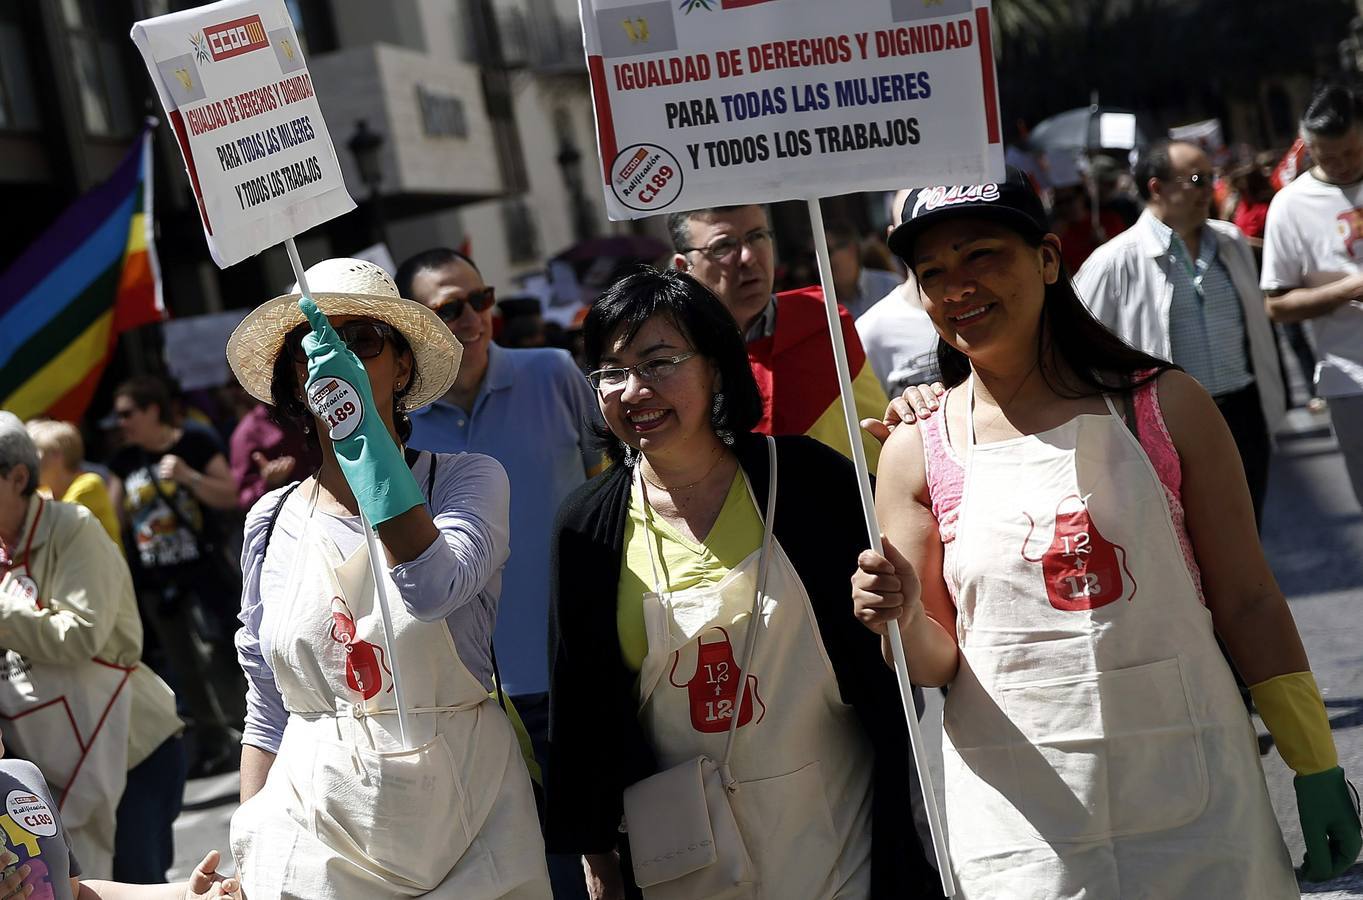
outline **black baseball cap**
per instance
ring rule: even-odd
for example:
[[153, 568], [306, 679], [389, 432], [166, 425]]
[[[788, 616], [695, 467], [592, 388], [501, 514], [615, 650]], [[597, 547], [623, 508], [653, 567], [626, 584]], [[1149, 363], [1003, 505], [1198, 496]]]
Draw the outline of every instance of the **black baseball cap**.
[[994, 219], [1013, 228], [1028, 237], [1039, 238], [1050, 230], [1048, 218], [1042, 203], [1026, 174], [1016, 167], [1007, 166], [1005, 182], [973, 185], [939, 186], [914, 189], [909, 195], [901, 213], [901, 222], [889, 236], [888, 245], [891, 251], [909, 263], [915, 241], [924, 230], [949, 218], [968, 216]]

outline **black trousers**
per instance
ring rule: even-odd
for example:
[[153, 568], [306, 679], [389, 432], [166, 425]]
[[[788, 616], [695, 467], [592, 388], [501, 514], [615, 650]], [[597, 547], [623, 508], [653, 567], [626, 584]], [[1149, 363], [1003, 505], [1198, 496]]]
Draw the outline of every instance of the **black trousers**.
[[183, 738], [177, 735], [166, 740], [142, 762], [128, 772], [126, 788], [117, 808], [113, 874], [116, 881], [136, 884], [159, 884], [164, 882], [174, 861], [173, 824], [181, 811], [187, 771], [187, 761]]
[[1256, 524], [1261, 530], [1263, 505], [1266, 493], [1271, 449], [1270, 437], [1262, 409], [1258, 388], [1252, 385], [1242, 390], [1215, 397], [1214, 401], [1228, 425], [1240, 455], [1254, 507]]

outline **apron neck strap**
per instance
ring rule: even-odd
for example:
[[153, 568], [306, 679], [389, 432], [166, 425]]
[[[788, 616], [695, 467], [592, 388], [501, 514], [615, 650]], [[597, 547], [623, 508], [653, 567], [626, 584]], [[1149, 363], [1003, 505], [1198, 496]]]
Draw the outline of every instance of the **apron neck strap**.
[[644, 535], [653, 577], [654, 593], [661, 598], [663, 594], [663, 586], [659, 575], [657, 563], [653, 545], [654, 537], [653, 532], [651, 507], [647, 497], [646, 486], [642, 474], [642, 465], [636, 465], [635, 469], [636, 481], [639, 491], [644, 524]]
[[[30, 577], [32, 577], [32, 568], [30, 559], [32, 544], [40, 523], [46, 500], [40, 495], [36, 495], [37, 507], [35, 513], [24, 542], [24, 547], [22, 555], [22, 562]], [[20, 562], [16, 559], [11, 559], [11, 565], [17, 567]]]
[[726, 788], [732, 792], [737, 784], [728, 767], [735, 741], [737, 728], [746, 694], [747, 675], [755, 648], [763, 599], [765, 595], [771, 556], [771, 547], [777, 491], [777, 456], [774, 438], [766, 436], [769, 475], [763, 539], [759, 559], [759, 572], [743, 655], [738, 671], [738, 691], [727, 734], [724, 752], [720, 764], [720, 774]]

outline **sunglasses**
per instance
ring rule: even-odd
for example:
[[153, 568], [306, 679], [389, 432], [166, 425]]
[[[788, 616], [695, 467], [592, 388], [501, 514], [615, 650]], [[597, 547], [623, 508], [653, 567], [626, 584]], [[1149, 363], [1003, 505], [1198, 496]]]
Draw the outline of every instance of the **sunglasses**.
[[[393, 339], [396, 331], [387, 323], [363, 319], [348, 321], [334, 328], [354, 355], [362, 360], [377, 358], [382, 353], [385, 345]], [[286, 345], [294, 362], [305, 363], [308, 357], [302, 346], [303, 337], [311, 331], [311, 325], [303, 324], [292, 330], [286, 338]]]
[[480, 289], [468, 292], [464, 297], [451, 299], [433, 311], [447, 324], [457, 321], [462, 315], [466, 305], [471, 306], [475, 312], [484, 312], [495, 304], [495, 287], [488, 286]]

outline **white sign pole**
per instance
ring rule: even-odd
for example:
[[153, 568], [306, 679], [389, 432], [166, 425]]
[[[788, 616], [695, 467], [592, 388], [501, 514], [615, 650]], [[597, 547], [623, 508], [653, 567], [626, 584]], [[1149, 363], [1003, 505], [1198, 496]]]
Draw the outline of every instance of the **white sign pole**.
[[[398, 719], [400, 740], [405, 750], [415, 749], [409, 741], [408, 715], [402, 678], [400, 661], [394, 651], [393, 629], [389, 605], [383, 577], [382, 556], [374, 531], [361, 509], [360, 514], [377, 599], [382, 621], [387, 658], [391, 665]], [[283, 241], [298, 284], [299, 292], [305, 297], [312, 299], [305, 272], [294, 239], [290, 237]]]
[[[807, 202], [825, 302], [825, 308], [840, 386], [840, 399], [857, 475], [860, 497], [871, 546], [878, 554], [884, 552], [869, 476], [869, 471], [855, 409], [849, 365], [839, 317], [826, 236], [819, 198], [810, 198]], [[887, 630], [902, 702], [908, 726], [916, 773], [924, 799], [938, 869], [944, 894], [953, 898], [955, 890], [949, 855], [933, 782], [924, 762], [924, 746], [913, 697], [902, 638], [897, 627], [893, 623]]]

